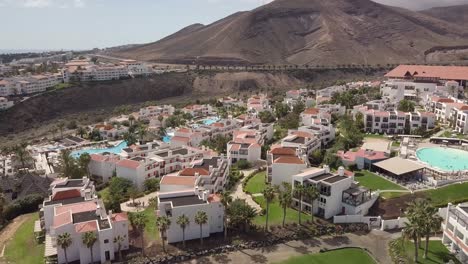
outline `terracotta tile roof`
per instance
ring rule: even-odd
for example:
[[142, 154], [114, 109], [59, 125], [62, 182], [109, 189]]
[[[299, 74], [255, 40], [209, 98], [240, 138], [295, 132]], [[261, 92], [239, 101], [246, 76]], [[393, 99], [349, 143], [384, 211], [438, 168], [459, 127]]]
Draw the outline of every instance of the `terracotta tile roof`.
[[292, 148], [279, 147], [271, 150], [270, 153], [276, 155], [296, 155], [296, 150]]
[[107, 158], [103, 155], [97, 154], [91, 154], [90, 157], [91, 155], [91, 160], [99, 162], [105, 161], [104, 160]]
[[410, 76], [419, 77], [417, 76], [424, 77], [437, 78], [445, 80], [468, 80], [468, 67], [458, 66], [436, 66], [414, 65], [400, 65], [385, 75], [386, 77], [395, 78], [405, 78], [405, 76], [409, 74]]
[[192, 131], [190, 129], [186, 128], [180, 128], [176, 131], [182, 133], [189, 133]]
[[85, 222], [76, 224], [75, 227], [75, 231], [78, 233], [83, 233], [95, 231], [98, 229], [97, 225], [97, 221], [95, 220], [87, 222]]
[[212, 126], [217, 127], [224, 127], [224, 124], [219, 122], [215, 123], [213, 123]]
[[354, 172], [348, 170], [344, 170], [344, 175], [348, 177], [350, 177], [354, 176]]
[[286, 156], [281, 156], [274, 160], [274, 163], [294, 164], [304, 164], [304, 162], [300, 159], [298, 157], [292, 156], [294, 157]]
[[141, 165], [140, 162], [132, 160], [126, 159], [118, 161], [116, 165], [122, 167], [124, 167], [132, 169], [136, 169]]
[[292, 131], [291, 134], [296, 135], [298, 137], [308, 138], [312, 138], [314, 137], [311, 133], [303, 131]]
[[195, 176], [195, 173], [199, 173], [199, 175], [209, 175], [209, 173], [206, 169], [200, 168], [186, 168], [181, 171], [180, 170], [179, 176]]
[[239, 144], [233, 144], [232, 143], [231, 148], [230, 150], [234, 151], [238, 151], [240, 149], [241, 145]]
[[442, 103], [450, 103], [454, 102], [454, 100], [449, 98], [442, 98], [438, 97], [434, 96], [436, 97], [432, 97], [432, 101]]
[[171, 138], [171, 141], [176, 141], [189, 142], [190, 140], [190, 138], [188, 137], [175, 136]]
[[197, 179], [194, 177], [174, 176], [169, 176], [167, 175], [163, 177], [162, 178], [160, 182], [161, 185], [178, 185], [191, 186], [195, 186], [195, 183]]
[[116, 213], [112, 214], [111, 218], [112, 222], [128, 221], [128, 217], [127, 213], [123, 212], [121, 213]]
[[319, 114], [319, 109], [315, 108], [310, 108], [306, 109], [303, 113], [303, 114], [314, 115]]
[[52, 198], [52, 201], [56, 201], [61, 200], [73, 198], [77, 197], [81, 197], [81, 194], [79, 190], [73, 189], [72, 190], [68, 190], [56, 192]]
[[210, 194], [208, 197], [208, 202], [210, 203], [217, 202], [221, 202], [221, 196], [218, 194]]
[[72, 223], [72, 217], [70, 212], [65, 212], [54, 216], [53, 221], [53, 227], [57, 227], [62, 226], [66, 224]]
[[77, 203], [68, 205], [59, 206], [55, 208], [56, 215], [58, 215], [68, 211], [72, 213], [77, 213], [84, 212], [93, 211], [97, 209], [97, 205], [96, 203], [92, 201], [88, 201], [88, 202]]

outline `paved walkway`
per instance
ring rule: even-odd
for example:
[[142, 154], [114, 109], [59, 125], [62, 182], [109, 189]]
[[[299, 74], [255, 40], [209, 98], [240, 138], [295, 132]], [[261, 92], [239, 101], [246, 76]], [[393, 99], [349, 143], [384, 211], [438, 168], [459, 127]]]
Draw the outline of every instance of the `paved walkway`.
[[391, 264], [392, 262], [388, 252], [388, 243], [392, 240], [394, 235], [380, 230], [374, 230], [367, 234], [360, 235], [354, 234], [348, 234], [342, 237], [332, 238], [334, 237], [326, 237], [322, 238], [297, 241], [292, 241], [274, 246], [250, 250], [242, 250], [220, 255], [205, 257], [193, 260], [185, 263], [201, 263], [205, 264], [212, 263], [230, 263], [234, 264], [255, 263], [274, 263], [284, 261], [292, 257], [300, 256], [306, 254], [312, 254], [319, 253], [320, 249], [326, 248], [331, 249], [346, 247], [359, 247], [367, 249], [377, 261], [380, 264]]
[[152, 198], [157, 196], [158, 192], [154, 192], [152, 193], [151, 193], [142, 197], [135, 199], [135, 203], [140, 204], [140, 205], [135, 207], [135, 206], [132, 205], [133, 201], [134, 200], [130, 200], [120, 204], [121, 210], [124, 212], [137, 212], [145, 210], [149, 205], [149, 200]]
[[244, 192], [243, 189], [242, 183], [245, 181], [247, 176], [256, 170], [256, 168], [252, 168], [254, 169], [244, 170], [240, 171], [243, 172], [245, 177], [235, 186], [235, 190], [232, 194], [233, 199], [242, 199], [246, 200], [247, 204], [248, 204], [259, 212], [263, 209], [252, 199], [252, 196]]

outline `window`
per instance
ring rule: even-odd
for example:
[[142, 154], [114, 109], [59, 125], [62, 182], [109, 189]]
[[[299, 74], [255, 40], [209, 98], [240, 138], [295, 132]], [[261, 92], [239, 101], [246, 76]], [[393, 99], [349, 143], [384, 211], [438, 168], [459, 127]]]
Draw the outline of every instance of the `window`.
[[108, 238], [107, 240], [106, 238], [104, 241], [105, 244], [108, 244], [109, 242]]
[[320, 200], [320, 202], [326, 204], [326, 199], [321, 197]]

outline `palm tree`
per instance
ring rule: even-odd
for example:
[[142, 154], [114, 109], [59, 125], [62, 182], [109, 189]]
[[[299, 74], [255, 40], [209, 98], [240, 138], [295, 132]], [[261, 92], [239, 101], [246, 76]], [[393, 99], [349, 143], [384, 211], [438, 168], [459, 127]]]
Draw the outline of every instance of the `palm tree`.
[[86, 129], [83, 127], [81, 126], [77, 128], [76, 133], [82, 138], [84, 137], [82, 136], [86, 133]]
[[208, 221], [208, 217], [206, 212], [202, 211], [198, 211], [195, 216], [195, 223], [199, 225], [200, 227], [200, 240], [202, 247], [203, 245], [203, 225], [207, 223]]
[[50, 129], [50, 133], [51, 132], [53, 137], [52, 138], [53, 141], [55, 138], [55, 134], [57, 133], [57, 129], [58, 128], [54, 127]]
[[121, 235], [117, 235], [119, 236], [114, 237], [113, 243], [118, 245], [118, 251], [119, 257], [119, 261], [122, 261], [122, 254], [121, 250], [122, 244], [125, 240]]
[[304, 195], [307, 200], [308, 200], [311, 205], [311, 220], [313, 223], [314, 219], [314, 201], [319, 198], [320, 194], [318, 190], [315, 185], [310, 185], [306, 187], [305, 186]]
[[132, 115], [130, 115], [128, 119], [129, 121], [130, 127], [133, 126], [134, 120], [135, 122], [135, 117]]
[[142, 125], [138, 127], [138, 133], [141, 144], [142, 143], [144, 142], [144, 137], [146, 136], [147, 132], [147, 127], [143, 125]]
[[292, 195], [292, 188], [290, 183], [284, 182], [283, 181], [282, 186], [281, 190], [278, 186], [277, 188], [279, 191], [279, 202], [280, 204], [283, 209], [283, 218], [282, 225], [284, 228], [287, 209], [292, 203], [293, 202]]
[[165, 251], [166, 253], [165, 245], [165, 241], [167, 238], [166, 232], [169, 227], [170, 227], [171, 223], [170, 219], [168, 217], [164, 216], [160, 217], [159, 216], [156, 220], [156, 224], [161, 234], [162, 244], [164, 253]]
[[63, 122], [60, 122], [57, 126], [58, 130], [60, 131], [61, 139], [63, 139], [63, 132], [65, 125]]
[[274, 200], [275, 196], [275, 190], [272, 186], [268, 185], [263, 191], [263, 195], [265, 199], [266, 203], [266, 216], [265, 231], [268, 231], [269, 211], [270, 207], [270, 203]]
[[228, 226], [227, 221], [227, 214], [226, 212], [229, 205], [232, 201], [232, 197], [230, 193], [226, 191], [225, 191], [221, 193], [221, 204], [223, 205], [225, 213], [224, 214], [223, 220], [224, 222], [224, 239], [228, 238], [227, 237]]
[[415, 263], [419, 262], [418, 261], [418, 248], [419, 250], [418, 243], [418, 239], [420, 236], [422, 232], [421, 231], [421, 226], [416, 222], [411, 222], [407, 224], [406, 224], [402, 232], [404, 238], [413, 239], [415, 252], [414, 259]]
[[188, 217], [184, 214], [177, 218], [177, 223], [181, 228], [182, 230], [183, 246], [185, 249], [185, 231], [186, 227], [190, 224], [190, 221]]
[[71, 151], [69, 150], [62, 150], [60, 153], [60, 162], [61, 172], [63, 177], [71, 177], [73, 173], [75, 166], [75, 161], [73, 157], [71, 157]]
[[26, 149], [27, 147], [27, 143], [23, 142], [23, 143], [17, 145], [13, 147], [13, 151], [16, 157], [20, 162], [22, 166], [22, 168], [26, 168], [26, 163], [29, 163], [32, 159], [30, 152]]
[[425, 236], [426, 242], [425, 240], [425, 245], [423, 258], [427, 260], [427, 256], [429, 247], [429, 243], [430, 235], [437, 232], [441, 229], [441, 225], [443, 221], [443, 220], [437, 213], [437, 209], [434, 207], [432, 207], [426, 211], [427, 215], [427, 218], [425, 218], [423, 228], [423, 232]]
[[68, 246], [69, 248], [72, 243], [72, 239], [69, 233], [65, 232], [65, 233], [58, 235], [57, 240], [57, 245], [61, 247], [64, 251], [65, 259], [66, 264], [68, 264], [68, 259], [67, 252]]
[[305, 191], [305, 186], [300, 183], [301, 184], [297, 184], [294, 188], [294, 192], [293, 193], [296, 199], [297, 198], [299, 200], [298, 217], [298, 221], [300, 226], [301, 224], [302, 206], [302, 201]]
[[135, 213], [131, 213], [129, 217], [129, 220], [132, 226], [136, 228], [141, 237], [142, 252], [144, 252], [144, 230], [147, 224], [147, 219], [146, 215], [142, 212], [139, 212]]
[[91, 163], [91, 156], [88, 154], [90, 153], [85, 153], [81, 154], [78, 160], [79, 165], [81, 170], [84, 173], [89, 177], [90, 175], [89, 170], [89, 166], [88, 168], [90, 161]]
[[95, 232], [90, 231], [85, 233], [82, 236], [82, 242], [89, 250], [90, 248], [91, 259], [91, 263], [94, 263], [93, 247], [97, 240], [97, 236]]

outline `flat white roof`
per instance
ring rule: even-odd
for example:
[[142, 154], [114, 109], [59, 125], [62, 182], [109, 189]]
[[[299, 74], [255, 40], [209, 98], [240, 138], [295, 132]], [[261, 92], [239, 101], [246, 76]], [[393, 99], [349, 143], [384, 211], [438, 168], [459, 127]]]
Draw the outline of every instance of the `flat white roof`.
[[395, 157], [379, 162], [375, 163], [374, 166], [378, 167], [392, 173], [396, 175], [401, 175], [423, 169], [426, 167], [418, 163], [405, 159], [399, 157]]

